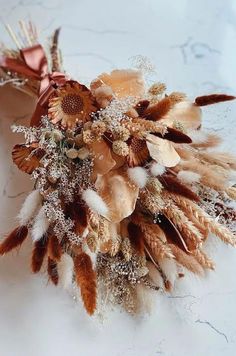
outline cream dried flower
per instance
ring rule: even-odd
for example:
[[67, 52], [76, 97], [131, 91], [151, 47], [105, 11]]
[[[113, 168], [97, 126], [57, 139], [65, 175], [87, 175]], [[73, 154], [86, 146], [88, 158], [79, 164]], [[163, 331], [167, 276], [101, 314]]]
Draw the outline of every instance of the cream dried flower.
[[116, 140], [118, 141], [114, 141], [112, 146], [113, 152], [120, 156], [127, 156], [129, 153], [129, 149], [128, 145], [124, 142], [120, 140]]

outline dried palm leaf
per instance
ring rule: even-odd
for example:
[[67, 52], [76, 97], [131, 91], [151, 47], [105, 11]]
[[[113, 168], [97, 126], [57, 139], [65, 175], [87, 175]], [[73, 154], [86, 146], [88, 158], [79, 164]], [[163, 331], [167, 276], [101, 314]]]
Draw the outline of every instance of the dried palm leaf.
[[34, 170], [40, 166], [40, 159], [43, 157], [44, 153], [41, 149], [36, 149], [38, 148], [33, 145], [34, 146], [22, 145], [19, 144], [14, 146], [12, 153], [12, 157], [13, 161], [17, 166], [19, 169], [29, 174], [31, 174]]

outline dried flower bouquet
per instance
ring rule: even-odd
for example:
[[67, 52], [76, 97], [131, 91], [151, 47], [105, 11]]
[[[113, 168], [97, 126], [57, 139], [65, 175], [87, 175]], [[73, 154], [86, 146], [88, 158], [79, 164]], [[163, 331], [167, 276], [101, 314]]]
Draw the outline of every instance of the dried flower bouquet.
[[228, 244], [236, 245], [235, 212], [230, 203], [236, 199], [236, 187], [231, 184], [236, 165], [236, 159], [229, 154], [211, 150], [221, 142], [216, 134], [201, 132], [201, 107], [236, 98], [222, 93], [198, 97], [192, 104], [182, 92], [167, 93], [164, 83], [156, 83], [147, 89], [142, 74], [139, 70], [114, 70], [110, 74], [104, 73], [91, 82], [90, 88], [68, 77], [63, 71], [58, 46], [59, 29], [54, 33], [48, 50], [38, 43], [37, 32], [33, 25], [21, 22], [21, 41], [8, 26], [8, 29], [18, 48], [14, 51], [3, 47], [0, 62], [2, 73], [1, 86], [9, 83], [28, 93], [37, 97], [37, 104], [29, 127], [14, 126], [13, 131], [24, 134], [25, 142], [13, 147], [12, 158], [19, 169], [29, 174], [34, 181], [34, 190], [27, 196], [18, 216], [19, 225], [0, 243], [0, 255], [4, 254], [21, 245], [29, 234], [33, 241], [33, 247], [31, 268], [34, 273], [39, 272], [46, 259], [49, 279], [67, 289], [73, 284], [78, 286], [86, 310], [90, 315], [96, 311], [98, 298], [105, 303], [120, 304], [131, 314], [140, 311], [143, 290], [148, 289], [170, 291], [178, 279], [184, 276], [186, 270], [201, 275], [208, 269], [214, 269], [214, 264], [204, 251], [204, 244], [210, 232]]

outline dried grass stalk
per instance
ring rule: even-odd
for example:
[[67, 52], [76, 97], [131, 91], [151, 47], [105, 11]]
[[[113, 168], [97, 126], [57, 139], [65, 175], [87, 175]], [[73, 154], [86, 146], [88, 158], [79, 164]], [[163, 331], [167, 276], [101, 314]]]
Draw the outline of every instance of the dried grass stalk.
[[28, 234], [28, 228], [25, 226], [20, 226], [16, 228], [3, 240], [3, 241], [0, 245], [0, 255], [4, 255], [6, 253], [19, 246], [23, 243], [26, 238]]
[[155, 195], [151, 193], [147, 190], [142, 190], [144, 191], [140, 191], [139, 198], [140, 196], [140, 201], [145, 208], [153, 214], [159, 214], [162, 209], [164, 205], [164, 203], [161, 197], [157, 195]]
[[143, 116], [144, 116], [149, 120], [156, 121], [161, 119], [169, 112], [173, 105], [173, 104], [170, 98], [168, 97], [166, 97], [162, 99], [157, 103], [151, 106], [146, 109]]
[[204, 185], [218, 191], [224, 191], [226, 187], [226, 178], [223, 176], [212, 170], [211, 167], [204, 165], [198, 160], [193, 157], [192, 160], [184, 161], [182, 161], [176, 168], [175, 166], [175, 171], [184, 170], [189, 170], [197, 173], [201, 175], [200, 182]]
[[212, 94], [210, 95], [200, 96], [195, 99], [195, 104], [198, 106], [204, 106], [213, 104], [227, 101], [234, 100], [235, 98], [235, 96], [228, 95], [224, 94]]
[[202, 226], [203, 226], [210, 232], [214, 234], [219, 237], [222, 241], [233, 246], [236, 246], [236, 236], [228, 229], [209, 216], [207, 213], [196, 204], [190, 200], [177, 195], [172, 195], [172, 198], [179, 207], [187, 214], [196, 218]]
[[192, 254], [198, 262], [203, 268], [214, 270], [214, 264], [213, 262], [202, 250], [198, 249], [194, 251], [193, 250]]
[[177, 246], [173, 244], [171, 244], [169, 245], [176, 259], [176, 261], [190, 271], [196, 274], [202, 275], [203, 273], [203, 269], [201, 265], [193, 256], [189, 255], [183, 251]]
[[45, 256], [47, 252], [48, 243], [48, 239], [47, 236], [44, 235], [42, 238], [34, 243], [34, 246], [32, 254], [31, 264], [31, 268], [33, 273], [38, 273], [40, 270], [42, 266], [44, 259]]
[[151, 250], [152, 254], [155, 259], [167, 257], [168, 258], [172, 258], [174, 257], [167, 243], [166, 238], [164, 233], [159, 226], [146, 220], [145, 219], [142, 215], [137, 214], [136, 216], [135, 213], [132, 217], [132, 221], [134, 221], [140, 228], [143, 234], [143, 236], [147, 244]]
[[191, 147], [200, 149], [204, 149], [212, 147], [214, 147], [218, 146], [221, 142], [221, 138], [217, 135], [213, 133], [209, 133], [204, 140], [200, 142], [196, 142], [191, 143]]
[[195, 194], [192, 190], [182, 183], [175, 177], [170, 175], [165, 174], [160, 177], [159, 176], [159, 180], [162, 184], [164, 188], [173, 193], [176, 193], [195, 201], [199, 201], [199, 198], [196, 193]]
[[233, 200], [236, 200], [236, 187], [230, 187], [226, 189], [225, 190], [226, 194]]
[[[203, 239], [204, 239], [201, 233], [196, 227], [187, 217], [182, 210], [180, 210], [178, 206], [172, 201], [168, 205], [167, 204], [163, 210], [163, 212], [177, 227], [185, 241], [189, 249], [189, 250], [193, 250], [197, 248]], [[175, 196], [174, 193], [173, 196]]]
[[60, 261], [62, 253], [62, 249], [58, 239], [55, 235], [51, 235], [50, 237], [49, 235], [48, 250], [48, 254], [52, 260], [56, 261]]
[[74, 265], [75, 271], [76, 281], [81, 290], [81, 294], [84, 305], [89, 315], [94, 314], [96, 307], [97, 290], [96, 279], [96, 275], [93, 269], [91, 259], [86, 253], [82, 252], [74, 257]]
[[53, 284], [56, 285], [58, 284], [59, 279], [57, 267], [57, 262], [56, 262], [52, 259], [49, 257], [48, 258], [48, 262], [47, 269], [48, 275]]
[[210, 152], [199, 152], [198, 155], [199, 159], [204, 161], [211, 165], [217, 165], [227, 170], [228, 169], [236, 169], [236, 160], [234, 156], [230, 154], [226, 153]]
[[144, 254], [144, 243], [143, 234], [141, 228], [137, 225], [130, 221], [127, 227], [128, 232], [130, 241], [132, 246], [135, 250], [137, 254], [142, 255]]

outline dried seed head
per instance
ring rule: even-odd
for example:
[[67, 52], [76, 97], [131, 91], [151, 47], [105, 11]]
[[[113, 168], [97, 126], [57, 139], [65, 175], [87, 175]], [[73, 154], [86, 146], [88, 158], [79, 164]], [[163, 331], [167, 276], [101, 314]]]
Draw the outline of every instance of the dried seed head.
[[66, 156], [71, 159], [74, 159], [78, 157], [78, 151], [76, 149], [72, 148], [70, 150], [69, 148], [66, 152]]
[[160, 194], [162, 190], [163, 187], [161, 183], [158, 179], [154, 177], [150, 177], [147, 182], [146, 186], [148, 190], [155, 194]]
[[91, 131], [96, 135], [102, 135], [106, 130], [106, 125], [105, 123], [101, 121], [96, 121], [98, 122], [94, 122], [91, 127]]
[[91, 130], [84, 130], [82, 136], [83, 134], [83, 139], [84, 143], [89, 144], [91, 144], [94, 140], [95, 139], [93, 134]]
[[116, 140], [127, 141], [129, 139], [130, 135], [130, 133], [128, 129], [127, 128], [120, 125], [121, 126], [118, 126], [115, 130], [114, 135]]
[[54, 142], [59, 142], [63, 139], [63, 135], [61, 131], [56, 129], [52, 131], [52, 138], [56, 141]]
[[89, 150], [87, 148], [83, 147], [77, 151], [77, 155], [79, 159], [80, 158], [82, 160], [88, 158], [89, 154]]
[[148, 93], [151, 95], [156, 96], [162, 94], [163, 94], [166, 89], [166, 85], [164, 83], [160, 83], [159, 82], [155, 83], [149, 88]]
[[113, 152], [120, 156], [127, 156], [129, 153], [129, 149], [128, 145], [124, 142], [120, 140], [116, 140], [118, 141], [114, 141], [112, 146]]

